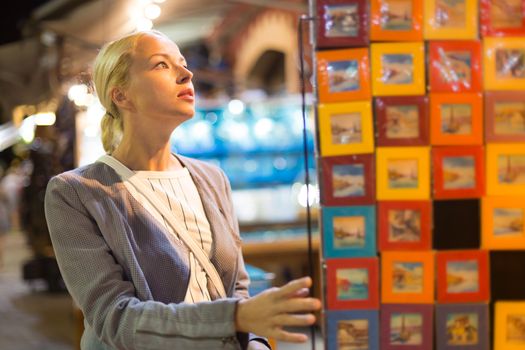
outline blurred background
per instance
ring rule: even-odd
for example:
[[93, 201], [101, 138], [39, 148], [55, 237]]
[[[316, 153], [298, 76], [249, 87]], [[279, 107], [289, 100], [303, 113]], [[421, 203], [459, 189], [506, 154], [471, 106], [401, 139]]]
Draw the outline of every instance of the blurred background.
[[[43, 201], [47, 182], [55, 174], [93, 162], [103, 154], [99, 126], [103, 111], [91, 84], [92, 61], [103, 44], [135, 30], [154, 28], [166, 34], [178, 44], [193, 73], [196, 92], [196, 115], [172, 134], [172, 147], [174, 152], [217, 164], [225, 171], [231, 182], [234, 202], [244, 243], [243, 250], [253, 280], [252, 293], [308, 273], [306, 218], [307, 193], [313, 207], [314, 253], [318, 252], [316, 209], [319, 200], [313, 153], [313, 111], [307, 106], [307, 144], [311, 186], [306, 186], [298, 38], [298, 16], [308, 13], [307, 0], [21, 0], [5, 4], [0, 12], [0, 349], [75, 349], [78, 345], [81, 316], [65, 290], [54, 256], [44, 216]], [[306, 103], [311, 101], [311, 63], [308, 28], [304, 31]]]

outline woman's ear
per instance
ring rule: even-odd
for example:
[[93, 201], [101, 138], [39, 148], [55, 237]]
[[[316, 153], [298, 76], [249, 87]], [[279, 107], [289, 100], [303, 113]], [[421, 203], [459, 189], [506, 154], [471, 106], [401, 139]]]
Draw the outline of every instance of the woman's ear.
[[119, 109], [128, 110], [132, 109], [133, 106], [131, 102], [127, 97], [126, 93], [122, 88], [118, 87], [114, 87], [111, 91], [111, 98], [113, 102]]

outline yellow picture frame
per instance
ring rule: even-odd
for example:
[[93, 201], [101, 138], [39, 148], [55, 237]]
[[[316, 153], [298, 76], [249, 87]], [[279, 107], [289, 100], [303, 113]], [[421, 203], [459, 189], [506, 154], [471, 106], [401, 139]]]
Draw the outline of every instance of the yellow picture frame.
[[488, 196], [521, 196], [525, 195], [525, 143], [508, 143], [504, 144], [487, 144], [486, 149], [486, 178], [487, 190], [486, 192]]
[[[517, 326], [523, 324], [525, 321], [525, 301], [495, 301], [494, 324], [494, 350], [523, 350], [523, 341], [519, 341], [525, 337], [522, 329], [516, 329]], [[518, 341], [509, 341], [509, 338], [516, 338], [517, 335], [519, 337]]]
[[525, 216], [525, 202], [522, 197], [484, 197], [481, 202], [482, 208], [481, 214], [482, 230], [481, 245], [483, 249], [490, 250], [508, 250], [525, 249], [525, 226], [523, 225]]
[[494, 38], [488, 37], [483, 40], [484, 86], [485, 90], [491, 91], [498, 90], [525, 90], [525, 76], [524, 72], [525, 68], [525, 37], [516, 37]]
[[421, 200], [430, 198], [430, 147], [378, 147], [376, 155], [376, 191], [378, 200]]
[[377, 96], [414, 95], [424, 95], [426, 86], [425, 75], [425, 47], [423, 42], [405, 42], [401, 43], [375, 43], [371, 45], [371, 56], [372, 95]]
[[464, 4], [454, 2], [450, 3], [446, 0], [424, 0], [424, 6], [423, 35], [425, 40], [455, 40], [476, 39], [478, 36], [478, 0], [465, 0]]
[[320, 146], [321, 156], [332, 156], [354, 154], [374, 153], [374, 137], [372, 111], [371, 101], [356, 101], [356, 102], [322, 104], [318, 107]]

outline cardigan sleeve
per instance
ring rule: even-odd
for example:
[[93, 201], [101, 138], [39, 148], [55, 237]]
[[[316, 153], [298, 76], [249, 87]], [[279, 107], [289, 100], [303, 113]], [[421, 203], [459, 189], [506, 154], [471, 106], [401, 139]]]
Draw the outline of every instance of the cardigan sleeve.
[[238, 348], [234, 323], [236, 297], [195, 304], [166, 304], [154, 301], [142, 301], [137, 298], [133, 284], [124, 278], [123, 268], [116, 262], [96, 222], [90, 215], [74, 187], [80, 183], [60, 174], [51, 180], [47, 188], [45, 202], [45, 212], [55, 255], [68, 290], [83, 312], [86, 321], [99, 339], [111, 347], [121, 349], [163, 348], [178, 349], [196, 348], [230, 349]]

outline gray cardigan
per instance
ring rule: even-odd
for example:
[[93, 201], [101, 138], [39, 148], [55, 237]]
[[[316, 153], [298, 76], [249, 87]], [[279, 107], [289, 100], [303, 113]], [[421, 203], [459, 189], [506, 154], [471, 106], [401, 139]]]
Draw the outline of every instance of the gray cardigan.
[[188, 250], [182, 242], [176, 247], [169, 243], [164, 229], [129, 192], [120, 178], [112, 168], [102, 163], [96, 163], [60, 174], [49, 181], [45, 201], [45, 211], [53, 246], [60, 269], [69, 292], [84, 314], [85, 329], [81, 342], [82, 349], [237, 349], [246, 347], [247, 335], [236, 333], [234, 323], [235, 304], [238, 299], [248, 297], [248, 277], [244, 267], [238, 226], [232, 205], [230, 185], [226, 177], [220, 169], [204, 162], [177, 156], [190, 173], [198, 190], [212, 231], [213, 239], [210, 259], [222, 279], [228, 298], [219, 300], [217, 295], [211, 295], [215, 301], [195, 304], [183, 304], [189, 279]]

